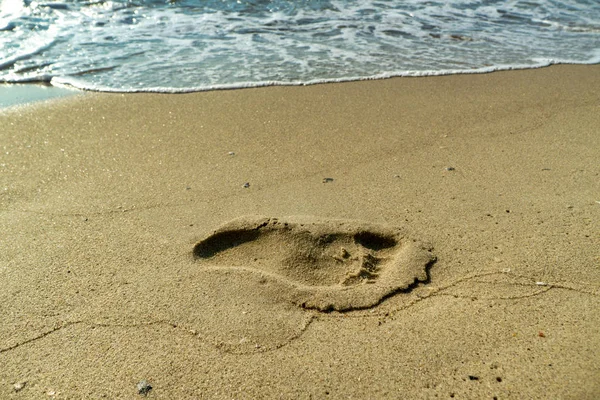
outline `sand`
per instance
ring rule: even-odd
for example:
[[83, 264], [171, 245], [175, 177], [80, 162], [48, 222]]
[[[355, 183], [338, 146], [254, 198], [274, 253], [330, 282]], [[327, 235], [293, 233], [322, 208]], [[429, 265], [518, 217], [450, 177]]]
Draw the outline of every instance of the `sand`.
[[597, 399], [600, 394], [600, 66], [565, 66], [477, 75], [395, 79], [302, 87], [276, 87], [178, 95], [92, 94], [0, 112], [0, 319], [0, 398], [113, 399], [375, 398], [388, 399]]

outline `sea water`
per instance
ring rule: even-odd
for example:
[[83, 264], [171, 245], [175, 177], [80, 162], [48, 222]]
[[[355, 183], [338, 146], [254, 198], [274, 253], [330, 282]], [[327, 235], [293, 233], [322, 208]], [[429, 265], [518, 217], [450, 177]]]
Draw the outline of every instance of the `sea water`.
[[496, 70], [539, 67], [557, 63], [591, 64], [600, 62], [600, 0], [588, 0], [282, 0], [66, 0], [62, 1], [0, 0], [0, 83], [45, 82], [91, 90], [134, 92], [139, 91], [178, 92], [271, 85], [294, 85], [391, 77], [487, 72]]

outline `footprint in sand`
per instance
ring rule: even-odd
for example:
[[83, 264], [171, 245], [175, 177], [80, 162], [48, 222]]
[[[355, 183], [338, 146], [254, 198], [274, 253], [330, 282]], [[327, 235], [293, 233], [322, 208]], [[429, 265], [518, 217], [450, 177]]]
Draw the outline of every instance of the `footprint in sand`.
[[380, 303], [383, 299], [400, 291], [407, 290], [417, 282], [427, 280], [427, 268], [435, 259], [428, 248], [413, 240], [404, 237], [399, 229], [385, 226], [345, 220], [326, 220], [313, 217], [292, 217], [280, 218], [258, 217], [244, 217], [225, 224], [197, 243], [193, 251], [195, 259], [207, 268], [250, 271], [261, 275], [261, 282], [275, 280], [287, 288], [280, 296], [301, 307], [323, 311], [347, 311], [372, 307]]

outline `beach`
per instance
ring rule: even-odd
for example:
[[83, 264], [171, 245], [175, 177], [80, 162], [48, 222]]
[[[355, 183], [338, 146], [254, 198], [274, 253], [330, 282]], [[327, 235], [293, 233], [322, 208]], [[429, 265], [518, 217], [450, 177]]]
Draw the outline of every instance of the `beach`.
[[0, 318], [0, 398], [223, 399], [269, 398], [396, 399], [594, 399], [600, 397], [600, 118], [600, 65], [561, 65], [538, 69], [434, 77], [402, 78], [293, 87], [270, 87], [183, 94], [127, 94], [91, 93], [0, 111], [0, 227]]

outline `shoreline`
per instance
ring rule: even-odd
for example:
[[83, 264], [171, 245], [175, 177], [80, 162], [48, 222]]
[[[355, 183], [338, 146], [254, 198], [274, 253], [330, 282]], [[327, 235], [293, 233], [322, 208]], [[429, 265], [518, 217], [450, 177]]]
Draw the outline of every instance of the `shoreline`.
[[[233, 84], [226, 84], [207, 87], [179, 88], [165, 88], [161, 87], [130, 90], [107, 88], [84, 88], [67, 82], [59, 78], [56, 85], [36, 83], [0, 83], [0, 92], [5, 94], [4, 102], [0, 101], [0, 110], [15, 106], [28, 104], [50, 99], [65, 97], [70, 95], [91, 93], [118, 94], [163, 94], [167, 95], [180, 94], [188, 94], [219, 91], [223, 91], [277, 87], [302, 87], [318, 85], [337, 84], [376, 81], [403, 78], [422, 78], [469, 75], [493, 74], [500, 72], [535, 70], [561, 66], [595, 66], [600, 65], [600, 61], [595, 60], [588, 62], [552, 62], [536, 65], [518, 65], [487, 67], [462, 71], [446, 70], [429, 72], [413, 71], [406, 71], [402, 73], [386, 73], [364, 77], [352, 77], [327, 80], [318, 80], [303, 82], [244, 82]], [[8, 93], [11, 97], [5, 97]]]
[[56, 78], [57, 87], [71, 88], [88, 92], [130, 94], [143, 93], [166, 94], [185, 94], [227, 90], [252, 89], [270, 87], [299, 87], [326, 84], [334, 84], [382, 80], [398, 78], [417, 78], [462, 75], [473, 75], [512, 71], [532, 70], [563, 65], [567, 66], [594, 65], [600, 64], [600, 56], [586, 61], [547, 61], [543, 63], [527, 65], [529, 64], [500, 65], [476, 68], [465, 70], [441, 70], [427, 71], [409, 70], [401, 72], [386, 72], [374, 75], [323, 79], [292, 82], [280, 81], [243, 82], [236, 83], [184, 88], [162, 87], [155, 87], [136, 89], [118, 89], [101, 86], [94, 88], [85, 86], [85, 82], [71, 81], [60, 78]]
[[[0, 315], [5, 322], [0, 331], [0, 398], [137, 397], [142, 389], [149, 398], [453, 398], [569, 398], [592, 399], [599, 395], [600, 254], [596, 243], [600, 229], [599, 105], [600, 66], [558, 66], [539, 69], [407, 79], [403, 78], [296, 87], [271, 87], [172, 95], [91, 93], [0, 113], [2, 144], [0, 218], [6, 234], [0, 244]], [[395, 279], [393, 264], [412, 273]], [[374, 281], [353, 288], [356, 278]], [[346, 293], [364, 293], [367, 303]], [[353, 311], [352, 304], [375, 306]]]

